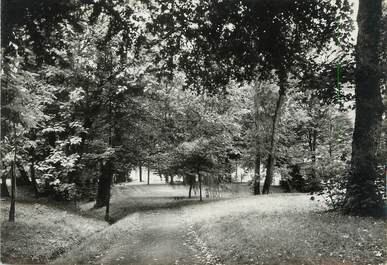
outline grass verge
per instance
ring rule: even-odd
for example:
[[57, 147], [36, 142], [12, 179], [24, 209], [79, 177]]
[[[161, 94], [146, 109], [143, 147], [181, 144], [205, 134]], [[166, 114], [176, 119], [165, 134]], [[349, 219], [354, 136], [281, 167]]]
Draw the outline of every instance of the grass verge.
[[320, 265], [347, 264], [360, 265], [371, 264], [380, 265], [384, 264], [386, 255], [385, 246], [385, 223], [381, 220], [348, 216], [344, 216], [338, 213], [298, 212], [287, 212], [275, 213], [249, 212], [215, 219], [210, 222], [202, 222], [196, 223], [195, 228], [198, 232], [199, 237], [221, 258], [223, 264], [259, 264], [272, 265], [276, 264], [301, 265]]
[[2, 201], [0, 205], [1, 215], [1, 261], [5, 263], [15, 263], [30, 264], [45, 263], [55, 258], [84, 239], [108, 226], [106, 222], [84, 217], [64, 210], [58, 209], [37, 203], [17, 202], [16, 209], [16, 220], [13, 224], [7, 221], [8, 217], [9, 201]]

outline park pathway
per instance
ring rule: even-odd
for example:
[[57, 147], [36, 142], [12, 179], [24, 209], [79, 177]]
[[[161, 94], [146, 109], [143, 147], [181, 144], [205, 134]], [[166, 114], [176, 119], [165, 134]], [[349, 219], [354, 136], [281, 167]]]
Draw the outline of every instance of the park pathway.
[[270, 213], [274, 214], [290, 210], [297, 212], [309, 211], [318, 205], [304, 195], [283, 197], [274, 195], [265, 197], [239, 198], [193, 205], [163, 209], [155, 209], [132, 213], [100, 232], [95, 234], [53, 262], [57, 264], [84, 264], [169, 265], [200, 265], [204, 264], [223, 265], [222, 261], [206, 243], [206, 238], [200, 237], [195, 229], [200, 229], [201, 225], [244, 213], [261, 213], [266, 215]]
[[[177, 208], [165, 210], [154, 210], [136, 213], [114, 224], [106, 230], [95, 235], [85, 245], [81, 245], [63, 257], [55, 261], [55, 263], [78, 264], [101, 264], [166, 265], [197, 265], [206, 264], [221, 265], [220, 260], [198, 236], [195, 231], [188, 212], [185, 208]], [[126, 220], [132, 220], [127, 223]]]
[[192, 225], [188, 224], [189, 217], [184, 209], [174, 209], [167, 212], [165, 210], [159, 211], [155, 210], [139, 213], [140, 224], [137, 228], [137, 233], [133, 241], [129, 238], [123, 237], [121, 242], [115, 245], [115, 249], [112, 249], [110, 253], [94, 263], [113, 264], [137, 264], [160, 265], [171, 264], [180, 265], [219, 264], [218, 259], [199, 238], [195, 232]]

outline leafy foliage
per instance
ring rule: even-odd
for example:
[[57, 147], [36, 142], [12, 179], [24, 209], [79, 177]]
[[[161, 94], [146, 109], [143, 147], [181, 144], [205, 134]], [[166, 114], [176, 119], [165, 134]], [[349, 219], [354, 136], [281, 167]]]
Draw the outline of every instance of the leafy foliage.
[[[200, 174], [206, 186], [232, 181], [235, 163], [251, 170], [268, 166], [265, 162], [270, 154], [270, 137], [281, 76], [285, 76], [288, 87], [278, 133], [276, 170], [282, 177], [282, 183], [290, 191], [324, 191], [334, 207], [340, 205], [346, 179], [346, 166], [349, 159], [352, 125], [345, 110], [350, 108], [351, 93], [354, 70], [354, 48], [350, 33], [353, 27], [350, 17], [351, 9], [348, 1], [313, 0], [301, 1], [207, 1], [195, 2], [173, 1], [79, 1], [66, 2], [6, 1], [5, 8], [19, 16], [6, 16], [2, 41], [3, 54], [1, 139], [2, 173], [8, 172], [13, 161], [20, 163], [39, 192], [50, 194], [59, 199], [73, 200], [80, 192], [78, 188], [87, 183], [101, 183], [106, 174], [125, 182], [131, 169], [140, 166], [150, 167], [164, 177], [173, 176], [181, 177], [185, 183], [192, 184]], [[339, 60], [344, 70], [342, 77], [343, 89], [337, 93], [334, 73]], [[379, 155], [383, 162], [384, 148]]]

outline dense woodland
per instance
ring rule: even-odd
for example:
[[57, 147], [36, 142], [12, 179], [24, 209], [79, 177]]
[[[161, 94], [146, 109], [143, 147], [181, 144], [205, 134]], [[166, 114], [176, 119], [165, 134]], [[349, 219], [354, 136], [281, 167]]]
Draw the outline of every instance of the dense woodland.
[[[377, 214], [382, 207], [384, 165], [386, 161], [386, 123], [382, 118], [386, 102], [383, 67], [386, 61], [386, 31], [381, 0], [359, 0], [358, 22], [352, 20], [354, 7], [347, 0], [257, 1], [200, 1], [152, 0], [102, 1], [82, 0], [68, 1], [2, 0], [1, 157], [2, 196], [11, 196], [10, 222], [15, 219], [15, 186], [30, 185], [36, 196], [50, 196], [57, 200], [84, 200], [83, 186], [95, 187], [95, 207], [106, 207], [106, 219], [109, 219], [110, 188], [114, 183], [130, 181], [128, 174], [135, 167], [152, 169], [169, 183], [180, 181], [189, 187], [189, 197], [192, 187], [199, 187], [202, 201], [202, 187], [214, 187], [233, 181], [236, 165], [255, 171], [250, 190], [253, 195], [269, 194], [274, 172], [281, 173], [281, 187], [288, 191], [323, 193], [331, 206], [352, 214]], [[11, 179], [11, 190], [6, 187], [6, 179]]]

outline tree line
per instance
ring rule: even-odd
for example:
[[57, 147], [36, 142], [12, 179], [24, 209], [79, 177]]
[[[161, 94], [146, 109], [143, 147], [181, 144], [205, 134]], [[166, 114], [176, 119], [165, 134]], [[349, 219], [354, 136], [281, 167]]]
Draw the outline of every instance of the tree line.
[[[319, 192], [327, 194], [334, 206], [341, 206], [347, 213], [364, 214], [379, 213], [382, 206], [380, 186], [382, 162], [385, 157], [385, 144], [381, 143], [383, 106], [382, 102], [379, 63], [383, 55], [379, 52], [382, 15], [381, 1], [360, 0], [357, 45], [351, 39], [354, 26], [351, 19], [352, 8], [348, 1], [212, 1], [193, 2], [175, 1], [42, 1], [3, 1], [1, 129], [2, 152], [2, 194], [7, 193], [6, 178], [11, 177], [11, 197], [10, 220], [14, 220], [16, 176], [20, 185], [23, 181], [32, 186], [36, 195], [52, 195], [59, 199], [70, 200], [80, 197], [78, 187], [83, 183], [97, 183], [96, 207], [106, 206], [106, 219], [109, 219], [110, 188], [113, 180], [128, 181], [128, 171], [137, 166], [151, 168], [168, 180], [180, 176], [189, 187], [189, 197], [193, 187], [198, 184], [202, 200], [202, 185], [210, 186], [231, 181], [236, 163], [255, 171], [251, 185], [253, 194], [269, 194], [275, 170], [281, 173], [283, 187], [288, 190]], [[354, 129], [346, 111], [355, 98], [356, 116]], [[337, 64], [341, 67], [340, 90], [337, 86]], [[265, 182], [261, 188], [261, 168], [265, 168]]]

